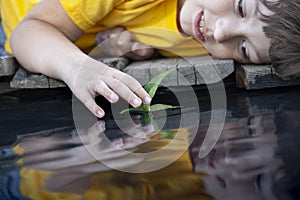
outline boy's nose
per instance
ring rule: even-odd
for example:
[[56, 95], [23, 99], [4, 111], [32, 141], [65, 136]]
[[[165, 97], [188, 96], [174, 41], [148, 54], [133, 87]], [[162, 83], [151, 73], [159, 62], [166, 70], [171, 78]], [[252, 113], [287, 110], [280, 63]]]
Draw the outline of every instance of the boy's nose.
[[222, 43], [227, 41], [231, 39], [240, 35], [240, 30], [239, 32], [238, 24], [233, 22], [232, 20], [221, 19], [217, 19], [215, 23], [215, 27], [214, 34], [213, 34], [215, 39], [218, 43]]

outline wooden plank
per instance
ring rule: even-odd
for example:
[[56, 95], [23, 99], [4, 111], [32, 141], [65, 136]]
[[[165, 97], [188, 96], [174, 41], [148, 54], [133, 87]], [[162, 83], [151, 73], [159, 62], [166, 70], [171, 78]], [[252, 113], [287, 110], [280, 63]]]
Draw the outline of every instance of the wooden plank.
[[50, 88], [54, 88], [67, 87], [67, 86], [63, 81], [51, 78], [48, 77], [49, 87]]
[[11, 56], [2, 56], [4, 57], [0, 57], [0, 77], [6, 76], [10, 76], [14, 74], [15, 74], [15, 73], [19, 66], [19, 64], [15, 58]]
[[211, 84], [216, 83], [221, 81], [232, 73], [234, 72], [234, 64], [233, 60], [224, 60], [212, 59], [211, 57], [207, 56], [200, 61], [202, 62], [198, 62], [193, 66], [195, 67], [196, 79], [196, 85], [207, 84]]
[[178, 66], [178, 76], [177, 74], [178, 80], [178, 85], [182, 86], [195, 85], [196, 85], [196, 80], [195, 69], [193, 65], [189, 63], [185, 64], [183, 64]]
[[[13, 88], [26, 88], [30, 89], [37, 88], [51, 88], [66, 87], [66, 84], [62, 81], [48, 77], [44, 75], [40, 74], [36, 74], [28, 72], [27, 70], [23, 68], [18, 65], [15, 65], [19, 67], [19, 68], [16, 72], [11, 82], [10, 81], [10, 86]], [[101, 61], [110, 66], [120, 69], [122, 69], [127, 66], [129, 61], [125, 58], [120, 57], [118, 58], [111, 58], [101, 59]]]
[[13, 88], [49, 88], [49, 84], [48, 79], [45, 75], [39, 74], [34, 74], [30, 73], [23, 68], [21, 66], [17, 71], [9, 85]]
[[[163, 58], [144, 61], [137, 61], [130, 63], [128, 59], [120, 57], [118, 58], [100, 58], [99, 60], [110, 66], [121, 70], [137, 79], [142, 85], [144, 85], [157, 75], [174, 67], [178, 67], [179, 68], [163, 80], [162, 85], [166, 87], [173, 86], [180, 86], [195, 85], [216, 83], [222, 80], [234, 71], [233, 60], [221, 60], [213, 59], [209, 55], [204, 56], [181, 58]], [[47, 88], [66, 87], [66, 85], [62, 82], [45, 76], [41, 74], [33, 74], [20, 67], [10, 84], [13, 88]]]
[[96, 59], [98, 60], [109, 66], [117, 69], [122, 71], [125, 67], [127, 67], [130, 61], [126, 58], [122, 57], [108, 57], [104, 58], [100, 58]]
[[258, 89], [270, 88], [287, 86], [300, 85], [300, 78], [291, 77], [291, 78], [283, 80], [274, 72], [271, 65], [237, 65], [236, 68], [236, 83], [239, 88], [245, 88], [249, 90]]
[[128, 65], [123, 71], [128, 74], [135, 78], [138, 81], [143, 85], [144, 85], [150, 81], [150, 75], [149, 62], [144, 61], [140, 61], [138, 62], [134, 62]]
[[[194, 85], [209, 84], [216, 83], [223, 80], [226, 77], [233, 73], [234, 69], [234, 62], [231, 60], [222, 60], [214, 59], [208, 55], [204, 56], [191, 57], [181, 58], [167, 58], [157, 59], [149, 61], [137, 61], [130, 64], [124, 69], [125, 72], [131, 75], [139, 81], [140, 83], [144, 84], [148, 81], [144, 81], [146, 76], [148, 79], [148, 73], [150, 73], [150, 79], [162, 72], [173, 67], [178, 67], [177, 74], [173, 73], [163, 81], [164, 86], [179, 86]], [[144, 70], [138, 70], [141, 66]], [[144, 69], [149, 69], [149, 71]]]
[[10, 92], [17, 90], [18, 89], [12, 88], [11, 88], [8, 82], [0, 82], [0, 94], [2, 94]]
[[[162, 64], [161, 63], [159, 67], [153, 67], [149, 69], [150, 71], [150, 79], [152, 79], [156, 77], [158, 75], [172, 69], [173, 68], [177, 66], [173, 66]], [[161, 82], [161, 86], [166, 86], [164, 87], [173, 86], [178, 86], [177, 75], [177, 70], [176, 70], [170, 74]]]
[[47, 77], [47, 76], [40, 74], [36, 74], [30, 73], [23, 68], [21, 66], [17, 71], [13, 78], [10, 82], [10, 87], [13, 88], [31, 89], [40, 88], [53, 88], [66, 87], [66, 84], [63, 82], [62, 81]]

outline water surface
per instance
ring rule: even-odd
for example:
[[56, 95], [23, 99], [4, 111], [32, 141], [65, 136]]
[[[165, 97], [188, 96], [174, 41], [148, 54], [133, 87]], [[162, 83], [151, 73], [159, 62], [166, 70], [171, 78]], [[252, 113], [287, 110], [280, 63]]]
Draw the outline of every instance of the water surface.
[[[204, 88], [196, 88], [200, 111], [196, 113], [192, 106], [180, 110], [176, 109], [167, 111], [167, 120], [157, 132], [162, 117], [160, 113], [154, 115], [152, 120], [145, 122], [145, 116], [140, 114], [131, 115], [134, 125], [120, 115], [117, 121], [123, 124], [126, 130], [120, 128], [110, 112], [109, 105], [102, 98], [98, 101], [106, 106], [107, 115], [104, 119], [81, 128], [75, 127], [72, 116], [72, 100], [70, 92], [66, 89], [42, 90], [20, 90], [0, 95], [1, 112], [0, 123], [1, 152], [0, 159], [0, 199], [223, 199], [271, 199], [299, 199], [300, 163], [300, 136], [298, 131], [300, 115], [299, 88], [293, 87], [248, 92], [230, 87], [226, 89], [228, 103], [225, 124], [220, 137], [216, 144], [206, 157], [199, 158], [199, 151], [207, 132], [211, 114], [209, 93]], [[174, 97], [169, 90], [161, 89], [153, 102], [174, 103]], [[200, 116], [200, 122], [195, 126], [180, 126], [183, 112], [191, 113], [187, 116]], [[170, 161], [166, 167], [146, 173], [127, 173], [128, 169], [138, 172], [155, 166]], [[165, 152], [154, 156], [148, 153], [157, 151], [172, 144]], [[192, 122], [193, 118], [187, 120]]]

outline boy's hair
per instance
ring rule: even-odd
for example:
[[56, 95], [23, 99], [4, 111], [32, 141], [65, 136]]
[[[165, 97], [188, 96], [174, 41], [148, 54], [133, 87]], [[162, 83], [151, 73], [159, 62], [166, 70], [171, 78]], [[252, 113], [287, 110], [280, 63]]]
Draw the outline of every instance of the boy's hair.
[[276, 72], [279, 76], [283, 77], [287, 77], [293, 75], [300, 76], [300, 10], [300, 0], [276, 0], [278, 1], [261, 0], [273, 14], [270, 16], [265, 16], [263, 20], [268, 24], [264, 27], [264, 31], [267, 37], [271, 39], [271, 43], [269, 51], [270, 56], [272, 64]]

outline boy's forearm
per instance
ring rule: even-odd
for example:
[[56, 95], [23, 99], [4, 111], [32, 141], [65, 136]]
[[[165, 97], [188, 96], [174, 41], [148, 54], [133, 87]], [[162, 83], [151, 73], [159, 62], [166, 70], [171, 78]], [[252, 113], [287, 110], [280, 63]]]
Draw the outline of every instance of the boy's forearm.
[[19, 25], [13, 33], [10, 41], [13, 52], [16, 57], [21, 64], [23, 66], [28, 70], [35, 73], [41, 73], [51, 77], [65, 81], [68, 85], [72, 82], [70, 79], [75, 76], [81, 65], [88, 57], [83, 53], [61, 32], [51, 25], [41, 21], [35, 20], [26, 20]]

